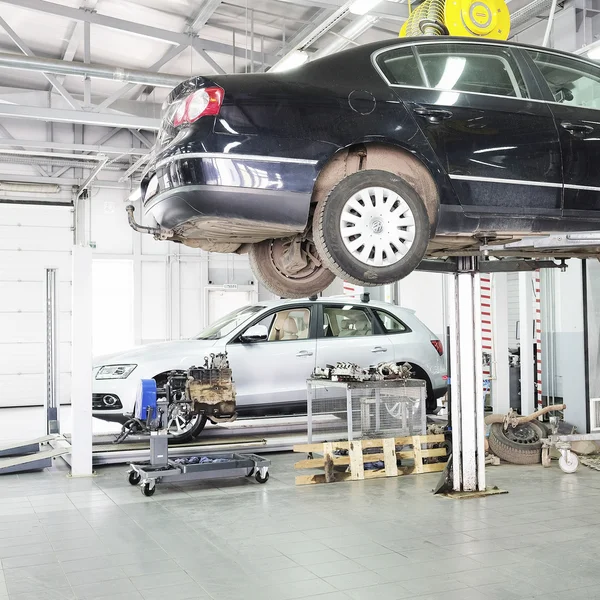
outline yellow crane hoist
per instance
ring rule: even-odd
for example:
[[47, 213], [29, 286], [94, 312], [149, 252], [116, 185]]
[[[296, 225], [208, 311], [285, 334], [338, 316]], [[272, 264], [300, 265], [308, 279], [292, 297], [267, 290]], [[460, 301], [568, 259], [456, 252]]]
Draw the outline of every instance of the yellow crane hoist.
[[426, 0], [416, 8], [412, 10], [408, 19], [401, 28], [400, 37], [406, 37], [436, 35], [445, 35], [506, 40], [510, 30], [510, 15], [504, 0]]

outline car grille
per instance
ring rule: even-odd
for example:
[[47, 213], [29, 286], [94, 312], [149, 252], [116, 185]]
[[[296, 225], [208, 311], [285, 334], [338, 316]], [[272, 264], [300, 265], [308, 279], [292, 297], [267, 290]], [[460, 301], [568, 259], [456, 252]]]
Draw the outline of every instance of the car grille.
[[114, 394], [93, 394], [92, 399], [92, 406], [93, 410], [112, 410], [123, 409], [122, 404], [118, 396]]

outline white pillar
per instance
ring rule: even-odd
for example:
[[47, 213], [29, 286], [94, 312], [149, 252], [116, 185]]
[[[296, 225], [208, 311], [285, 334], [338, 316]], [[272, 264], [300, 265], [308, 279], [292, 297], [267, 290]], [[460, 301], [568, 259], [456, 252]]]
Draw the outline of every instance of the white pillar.
[[492, 394], [493, 412], [499, 414], [506, 414], [510, 408], [510, 380], [508, 346], [508, 278], [506, 273], [495, 273], [492, 278], [492, 324], [494, 344], [494, 354], [492, 358]]
[[479, 291], [479, 276], [473, 272], [461, 272], [454, 276], [450, 285], [451, 319], [451, 370], [452, 400], [451, 404], [453, 440], [453, 486], [455, 491], [470, 491], [485, 490], [485, 473], [483, 385], [481, 363], [481, 323]]
[[527, 415], [535, 411], [534, 404], [534, 385], [533, 326], [533, 288], [532, 273], [528, 272], [521, 272], [519, 276], [519, 318], [520, 322], [519, 331], [520, 353], [521, 393], [521, 415]]
[[73, 476], [90, 476], [92, 472], [92, 309], [92, 249], [87, 246], [74, 245], [72, 249], [72, 327], [71, 396], [72, 430], [71, 471]]

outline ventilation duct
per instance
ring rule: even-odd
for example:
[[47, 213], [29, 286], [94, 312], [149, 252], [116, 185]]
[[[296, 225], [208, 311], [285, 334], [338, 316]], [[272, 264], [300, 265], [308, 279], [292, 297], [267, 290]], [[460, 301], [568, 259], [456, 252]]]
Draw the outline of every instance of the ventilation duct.
[[511, 26], [514, 32], [519, 27], [527, 23], [541, 14], [550, 10], [552, 6], [552, 0], [535, 0], [532, 2], [511, 14]]
[[158, 87], [174, 88], [186, 78], [180, 76], [137, 70], [120, 68], [108, 65], [98, 64], [90, 64], [64, 61], [57, 59], [34, 57], [14, 54], [0, 53], [0, 67], [63, 75], [76, 75], [86, 77], [120, 81], [137, 84], [152, 85]]

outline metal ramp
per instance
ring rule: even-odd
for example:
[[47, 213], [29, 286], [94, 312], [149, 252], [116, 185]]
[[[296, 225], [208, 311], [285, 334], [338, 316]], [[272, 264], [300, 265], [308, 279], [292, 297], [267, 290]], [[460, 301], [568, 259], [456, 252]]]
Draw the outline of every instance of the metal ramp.
[[0, 445], [0, 475], [4, 474], [17, 473], [40, 470], [51, 466], [54, 458], [68, 454], [71, 448], [65, 447], [52, 448], [50, 444], [57, 441], [60, 436], [54, 435], [47, 435], [35, 439]]

